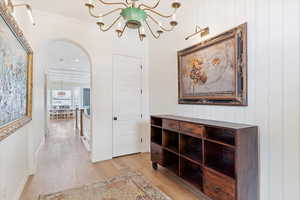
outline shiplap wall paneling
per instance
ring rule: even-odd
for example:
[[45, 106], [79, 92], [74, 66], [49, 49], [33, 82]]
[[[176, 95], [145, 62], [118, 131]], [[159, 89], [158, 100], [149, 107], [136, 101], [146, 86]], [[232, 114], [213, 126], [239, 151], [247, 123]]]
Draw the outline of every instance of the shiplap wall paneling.
[[284, 163], [283, 178], [283, 200], [294, 199], [300, 199], [299, 190], [299, 145], [300, 147], [299, 138], [299, 67], [299, 31], [300, 21], [299, 23], [300, 4], [299, 0], [284, 0], [283, 9], [283, 50], [283, 92], [284, 100], [283, 106], [284, 114], [283, 127], [284, 132], [283, 141], [283, 158], [282, 162]]
[[[178, 17], [180, 26], [175, 32], [164, 37], [158, 42], [150, 41], [150, 93], [150, 113], [168, 113], [203, 118], [255, 124], [259, 126], [260, 134], [260, 200], [298, 200], [300, 187], [299, 162], [300, 153], [299, 148], [300, 143], [299, 132], [299, 57], [300, 53], [299, 46], [299, 0], [229, 0], [225, 1], [215, 0], [191, 0], [189, 4], [184, 3]], [[190, 46], [207, 38], [193, 38], [188, 41], [183, 41], [186, 34], [191, 32], [195, 21], [195, 13], [198, 13], [196, 24], [210, 27], [210, 37], [248, 21], [248, 107], [238, 107], [190, 105], [177, 105], [177, 74], [176, 51]], [[168, 91], [166, 98], [162, 98], [166, 93]], [[162, 45], [167, 42], [168, 46]]]

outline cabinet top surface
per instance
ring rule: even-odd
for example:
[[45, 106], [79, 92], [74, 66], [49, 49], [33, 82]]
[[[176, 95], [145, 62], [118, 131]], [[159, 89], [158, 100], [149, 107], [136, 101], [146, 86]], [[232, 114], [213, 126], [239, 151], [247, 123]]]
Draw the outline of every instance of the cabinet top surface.
[[150, 116], [153, 117], [167, 119], [182, 121], [194, 123], [211, 126], [221, 127], [233, 129], [240, 129], [257, 127], [257, 126], [246, 124], [235, 123], [219, 121], [202, 119], [196, 118], [185, 117], [172, 115], [154, 115]]

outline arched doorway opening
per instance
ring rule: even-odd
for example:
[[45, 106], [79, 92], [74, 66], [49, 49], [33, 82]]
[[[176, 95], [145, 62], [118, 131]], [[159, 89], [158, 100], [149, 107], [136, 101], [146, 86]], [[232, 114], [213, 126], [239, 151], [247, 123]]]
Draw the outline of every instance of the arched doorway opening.
[[46, 114], [45, 118], [46, 124], [46, 137], [57, 137], [55, 138], [67, 137], [75, 135], [80, 137], [87, 150], [90, 151], [92, 134], [91, 127], [91, 63], [88, 53], [79, 45], [73, 41], [61, 39], [51, 41], [43, 48], [45, 72], [45, 106]]

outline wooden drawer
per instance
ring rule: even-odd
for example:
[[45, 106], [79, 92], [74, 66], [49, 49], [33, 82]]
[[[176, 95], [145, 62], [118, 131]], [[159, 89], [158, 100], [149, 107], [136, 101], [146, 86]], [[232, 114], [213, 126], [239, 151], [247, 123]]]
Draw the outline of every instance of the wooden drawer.
[[204, 189], [204, 193], [208, 196], [213, 200], [235, 200], [235, 181], [232, 179], [228, 177], [219, 175], [206, 169], [204, 170], [203, 185]]
[[163, 119], [163, 128], [172, 130], [177, 131], [179, 130], [179, 122], [175, 120]]
[[203, 136], [205, 132], [205, 127], [202, 125], [196, 124], [185, 122], [180, 122], [180, 131], [188, 133], [192, 133]]
[[162, 158], [163, 154], [161, 146], [157, 145], [158, 144], [151, 143], [151, 158], [152, 162], [156, 162], [157, 163], [162, 164]]

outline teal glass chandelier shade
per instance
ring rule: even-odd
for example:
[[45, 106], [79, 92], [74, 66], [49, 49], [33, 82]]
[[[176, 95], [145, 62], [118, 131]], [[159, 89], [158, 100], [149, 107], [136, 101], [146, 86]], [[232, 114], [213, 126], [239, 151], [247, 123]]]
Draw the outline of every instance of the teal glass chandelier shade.
[[147, 16], [144, 10], [138, 8], [130, 7], [122, 10], [121, 15], [126, 22], [128, 28], [135, 29], [139, 29], [142, 24], [143, 21], [147, 19]]

